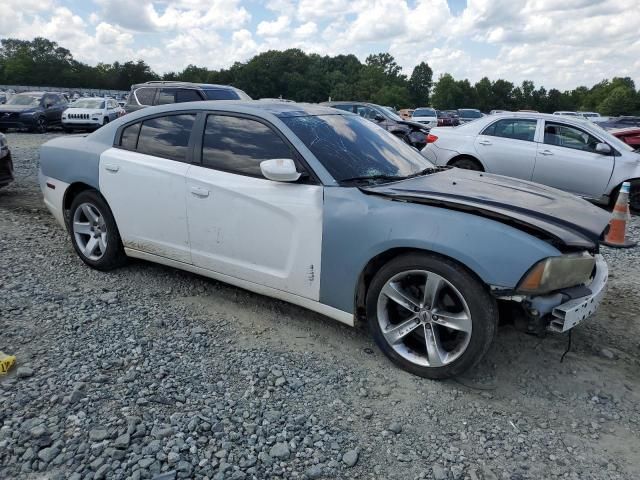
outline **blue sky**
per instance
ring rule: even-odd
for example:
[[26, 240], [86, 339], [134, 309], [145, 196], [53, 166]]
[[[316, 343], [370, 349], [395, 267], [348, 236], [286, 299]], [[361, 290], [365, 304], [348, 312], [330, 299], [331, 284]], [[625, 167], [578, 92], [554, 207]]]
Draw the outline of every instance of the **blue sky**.
[[629, 76], [640, 82], [640, 39], [637, 33], [637, 0], [441, 0], [0, 0], [0, 38], [13, 37], [29, 39], [40, 34], [71, 50], [77, 59], [90, 63], [143, 59], [159, 72], [178, 71], [191, 63], [217, 69], [227, 67], [237, 61], [245, 61], [262, 51], [295, 47], [306, 51], [329, 55], [354, 53], [363, 61], [369, 53], [389, 51], [408, 75], [420, 61], [428, 61], [437, 76], [446, 72], [475, 82], [485, 75], [492, 79], [505, 78], [518, 83], [527, 78], [551, 88], [572, 88], [581, 84], [591, 85], [606, 77]]

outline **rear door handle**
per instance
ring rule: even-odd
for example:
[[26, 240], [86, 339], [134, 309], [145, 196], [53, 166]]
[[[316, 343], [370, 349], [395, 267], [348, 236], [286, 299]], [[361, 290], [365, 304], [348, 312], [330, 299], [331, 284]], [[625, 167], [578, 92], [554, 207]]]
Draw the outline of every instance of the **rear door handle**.
[[547, 156], [552, 155], [553, 155], [553, 152], [549, 151], [551, 150], [546, 149], [539, 152], [541, 153], [539, 154]]
[[105, 170], [115, 173], [119, 171], [119, 167], [118, 165], [110, 164], [105, 164]]
[[206, 189], [199, 187], [191, 187], [191, 193], [195, 196], [199, 197], [204, 198], [208, 197], [210, 192], [208, 189]]
[[491, 145], [492, 143], [491, 141], [487, 140], [479, 140], [478, 143], [482, 145]]

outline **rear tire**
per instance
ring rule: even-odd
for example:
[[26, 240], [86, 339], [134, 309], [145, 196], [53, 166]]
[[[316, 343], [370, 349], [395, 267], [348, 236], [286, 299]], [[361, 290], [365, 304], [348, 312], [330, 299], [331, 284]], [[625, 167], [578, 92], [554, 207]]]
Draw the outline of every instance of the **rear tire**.
[[460, 375], [477, 364], [489, 350], [496, 332], [498, 320], [498, 311], [496, 302], [482, 283], [460, 265], [451, 260], [427, 253], [411, 253], [394, 258], [382, 267], [373, 278], [366, 299], [366, 315], [374, 341], [389, 359], [404, 370], [424, 378], [443, 379]]
[[448, 164], [454, 167], [476, 171], [485, 171], [479, 161], [471, 157], [460, 157], [453, 160]]
[[95, 269], [105, 271], [119, 267], [126, 262], [126, 257], [116, 223], [112, 213], [108, 205], [98, 192], [94, 190], [86, 190], [77, 195], [71, 204], [69, 220], [69, 230], [73, 247], [83, 262]]

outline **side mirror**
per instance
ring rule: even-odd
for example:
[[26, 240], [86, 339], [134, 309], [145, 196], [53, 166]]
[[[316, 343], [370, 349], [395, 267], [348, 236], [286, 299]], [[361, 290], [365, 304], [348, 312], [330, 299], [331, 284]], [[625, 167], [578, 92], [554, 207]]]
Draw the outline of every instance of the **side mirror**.
[[269, 160], [265, 160], [260, 163], [260, 168], [264, 177], [270, 180], [282, 182], [295, 182], [300, 178], [301, 174], [296, 169], [294, 161], [290, 159], [271, 159]]
[[595, 149], [596, 152], [601, 154], [606, 155], [611, 153], [611, 148], [608, 144], [604, 143], [597, 143]]

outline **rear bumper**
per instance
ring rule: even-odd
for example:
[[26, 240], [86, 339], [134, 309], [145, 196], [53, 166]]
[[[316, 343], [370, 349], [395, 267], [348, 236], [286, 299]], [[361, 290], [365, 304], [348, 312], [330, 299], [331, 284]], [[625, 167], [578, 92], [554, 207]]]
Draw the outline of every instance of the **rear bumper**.
[[90, 129], [95, 129], [99, 128], [102, 124], [98, 121], [84, 120], [73, 121], [75, 120], [63, 120], [62, 123], [63, 128], [67, 128]]

